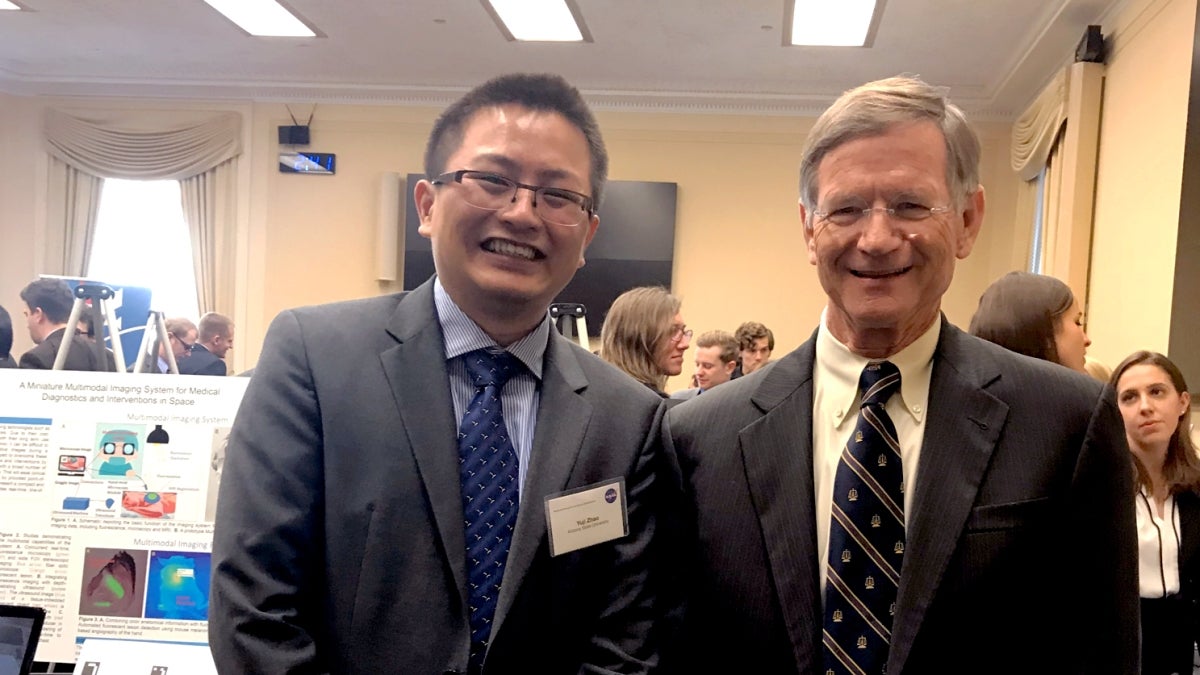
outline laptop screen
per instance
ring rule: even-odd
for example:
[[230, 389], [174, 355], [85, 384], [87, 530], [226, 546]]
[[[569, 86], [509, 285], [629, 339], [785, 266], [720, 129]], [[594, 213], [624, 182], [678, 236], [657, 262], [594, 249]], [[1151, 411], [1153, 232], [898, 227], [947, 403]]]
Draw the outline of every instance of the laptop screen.
[[27, 675], [30, 671], [42, 625], [44, 613], [41, 609], [0, 605], [0, 675]]

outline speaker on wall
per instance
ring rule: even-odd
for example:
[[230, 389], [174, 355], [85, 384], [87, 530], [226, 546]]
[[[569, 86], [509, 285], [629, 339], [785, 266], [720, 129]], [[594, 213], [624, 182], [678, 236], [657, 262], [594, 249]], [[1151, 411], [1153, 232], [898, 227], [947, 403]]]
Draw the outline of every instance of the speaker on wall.
[[399, 233], [404, 226], [400, 216], [405, 212], [404, 175], [393, 172], [385, 172], [380, 177], [379, 204], [377, 214], [376, 251], [376, 279], [382, 281], [396, 281], [398, 276]]

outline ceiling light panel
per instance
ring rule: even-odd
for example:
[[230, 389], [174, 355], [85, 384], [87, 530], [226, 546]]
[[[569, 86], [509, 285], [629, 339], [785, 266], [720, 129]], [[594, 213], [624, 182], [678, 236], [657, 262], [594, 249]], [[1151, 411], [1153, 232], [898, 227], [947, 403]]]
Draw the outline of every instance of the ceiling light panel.
[[577, 42], [586, 40], [583, 31], [570, 7], [565, 0], [484, 0], [504, 29], [517, 41]]
[[209, 5], [221, 13], [248, 33], [255, 36], [286, 37], [315, 37], [315, 32], [306, 25], [287, 9], [273, 0], [203, 0]]
[[793, 0], [790, 28], [791, 44], [798, 46], [865, 46], [876, 11], [876, 0], [839, 0], [832, 2], [825, 0]]
[[19, 10], [22, 8], [7, 0], [0, 0], [0, 10]]

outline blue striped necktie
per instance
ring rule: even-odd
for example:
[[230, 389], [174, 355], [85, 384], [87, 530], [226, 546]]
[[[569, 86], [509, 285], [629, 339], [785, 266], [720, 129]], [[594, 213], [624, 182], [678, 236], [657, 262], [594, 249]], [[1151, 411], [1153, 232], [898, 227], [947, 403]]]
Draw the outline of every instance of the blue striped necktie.
[[489, 641], [498, 596], [517, 518], [519, 502], [518, 458], [503, 419], [501, 391], [508, 379], [523, 370], [523, 364], [510, 353], [479, 349], [463, 355], [464, 363], [476, 389], [460, 424], [458, 439], [466, 545], [469, 621], [471, 635], [469, 664], [471, 673], [480, 673]]
[[861, 405], [855, 428], [841, 456], [835, 476], [829, 543], [823, 638], [825, 675], [878, 675], [885, 673], [905, 542], [902, 462], [895, 427], [883, 407], [888, 399], [900, 386], [900, 373], [894, 364], [885, 361], [868, 363], [860, 377]]

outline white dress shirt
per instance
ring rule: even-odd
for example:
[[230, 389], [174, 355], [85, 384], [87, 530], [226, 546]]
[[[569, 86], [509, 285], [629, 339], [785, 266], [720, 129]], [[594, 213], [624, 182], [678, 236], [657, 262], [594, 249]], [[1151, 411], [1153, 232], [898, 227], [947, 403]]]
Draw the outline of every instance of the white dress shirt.
[[[814, 396], [813, 423], [813, 465], [819, 572], [823, 604], [827, 570], [827, 560], [834, 485], [839, 458], [855, 427], [860, 399], [858, 384], [862, 369], [873, 360], [853, 353], [830, 333], [823, 312], [816, 341], [813, 377]], [[927, 410], [934, 352], [939, 339], [941, 323], [939, 318], [913, 343], [886, 359], [896, 365], [901, 374], [901, 389], [887, 401], [885, 408], [897, 431], [903, 465], [904, 508], [906, 521], [911, 508]]]
[[1163, 516], [1159, 516], [1152, 499], [1143, 488], [1136, 497], [1136, 528], [1138, 540], [1139, 574], [1139, 593], [1141, 598], [1161, 598], [1178, 593], [1180, 589], [1179, 560], [1180, 536], [1180, 522], [1178, 510], [1173, 496], [1168, 496], [1163, 506]]

